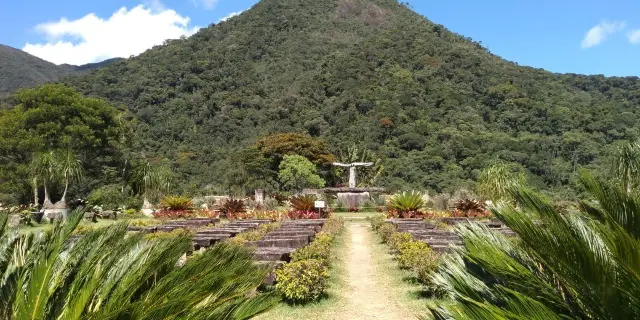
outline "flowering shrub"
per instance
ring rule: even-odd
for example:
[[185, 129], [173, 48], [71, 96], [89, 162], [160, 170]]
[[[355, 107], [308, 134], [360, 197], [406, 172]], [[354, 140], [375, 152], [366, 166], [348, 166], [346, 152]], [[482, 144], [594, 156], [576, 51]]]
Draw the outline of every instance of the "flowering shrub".
[[169, 210], [165, 209], [163, 210], [157, 211], [153, 213], [153, 216], [158, 219], [176, 219], [195, 218], [196, 216], [195, 212], [191, 210]]
[[199, 209], [195, 211], [195, 217], [200, 218], [219, 218], [220, 214], [220, 212], [215, 210], [207, 209]]
[[321, 215], [317, 212], [313, 211], [300, 211], [292, 210], [287, 213], [287, 217], [290, 219], [294, 220], [305, 219], [320, 219]]

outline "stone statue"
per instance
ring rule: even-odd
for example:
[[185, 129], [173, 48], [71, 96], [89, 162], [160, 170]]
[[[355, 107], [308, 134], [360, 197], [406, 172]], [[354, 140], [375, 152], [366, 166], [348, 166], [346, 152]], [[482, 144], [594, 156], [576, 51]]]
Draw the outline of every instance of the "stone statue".
[[369, 167], [374, 165], [374, 163], [373, 163], [354, 162], [356, 163], [345, 164], [341, 163], [333, 163], [334, 166], [347, 167], [348, 167], [350, 171], [349, 178], [349, 188], [355, 188], [357, 187], [356, 178], [356, 167], [360, 166]]

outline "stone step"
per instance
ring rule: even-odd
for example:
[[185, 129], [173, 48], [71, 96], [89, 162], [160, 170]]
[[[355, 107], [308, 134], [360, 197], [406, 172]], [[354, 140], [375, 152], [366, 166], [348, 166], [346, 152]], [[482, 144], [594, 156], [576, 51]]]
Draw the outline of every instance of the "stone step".
[[220, 235], [216, 236], [197, 236], [192, 239], [194, 247], [194, 250], [198, 250], [202, 248], [207, 248], [222, 240], [226, 239], [230, 237], [229, 235]]
[[254, 246], [260, 248], [295, 248], [295, 249], [303, 247], [309, 244], [309, 239], [300, 239], [285, 238], [281, 239], [263, 239], [258, 241], [246, 243], [249, 245]]
[[302, 235], [313, 236], [316, 234], [313, 230], [292, 230], [286, 231], [288, 230], [282, 231], [277, 230], [267, 233], [266, 236], [282, 236], [280, 235], [298, 236]]
[[271, 240], [288, 239], [292, 239], [300, 241], [305, 241], [309, 244], [314, 238], [313, 236], [305, 235], [266, 235], [260, 240]]
[[155, 226], [129, 226], [127, 230], [130, 231], [140, 232], [147, 233], [154, 233], [157, 231], [157, 227]]
[[296, 249], [292, 248], [257, 248], [254, 254], [254, 259], [260, 261], [283, 261], [288, 262], [291, 260], [290, 255]]
[[432, 239], [430, 240], [420, 240], [422, 241], [430, 245], [430, 246], [439, 245], [451, 245], [449, 244], [458, 245], [462, 245], [462, 241], [458, 240], [459, 241], [446, 240], [436, 239]]
[[456, 241], [460, 241], [461, 239], [460, 237], [456, 236], [438, 236], [420, 235], [413, 235], [414, 239], [419, 240], [439, 240]]

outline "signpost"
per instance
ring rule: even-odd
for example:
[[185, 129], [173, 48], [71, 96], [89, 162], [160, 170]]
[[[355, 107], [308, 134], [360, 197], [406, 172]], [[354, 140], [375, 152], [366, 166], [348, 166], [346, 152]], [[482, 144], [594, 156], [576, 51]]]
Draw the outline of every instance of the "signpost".
[[325, 207], [325, 202], [323, 201], [315, 201], [314, 203], [314, 207], [318, 209], [319, 215], [322, 216], [322, 209], [326, 208]]

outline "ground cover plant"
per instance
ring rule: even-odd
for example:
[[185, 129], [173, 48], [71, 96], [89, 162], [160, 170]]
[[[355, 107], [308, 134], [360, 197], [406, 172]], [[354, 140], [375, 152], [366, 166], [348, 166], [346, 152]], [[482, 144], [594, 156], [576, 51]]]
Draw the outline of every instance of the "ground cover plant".
[[569, 213], [559, 212], [554, 205], [539, 194], [521, 187], [511, 190], [514, 204], [504, 204], [493, 209], [493, 214], [519, 235], [517, 242], [500, 234], [491, 232], [481, 225], [467, 225], [458, 227], [465, 244], [455, 254], [445, 258], [432, 280], [445, 288], [453, 303], [432, 308], [437, 319], [637, 319], [640, 312], [640, 263], [640, 199], [636, 193], [627, 191], [628, 183], [610, 184], [583, 173], [580, 183], [593, 200], [579, 203], [579, 209]]
[[175, 264], [192, 247], [190, 238], [183, 236], [147, 239], [141, 234], [127, 234], [127, 224], [118, 224], [84, 233], [81, 237], [73, 241], [69, 238], [84, 215], [76, 211], [68, 221], [56, 223], [52, 230], [35, 234], [18, 235], [7, 228], [7, 215], [0, 215], [0, 272], [3, 276], [0, 286], [0, 319], [164, 319], [171, 318], [194, 319], [246, 319], [268, 308], [277, 302], [278, 298], [270, 294], [263, 294], [255, 292], [269, 271], [265, 267], [254, 264], [249, 250], [226, 245], [219, 245], [188, 259], [180, 268]]

